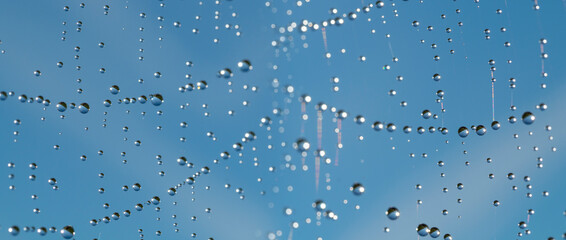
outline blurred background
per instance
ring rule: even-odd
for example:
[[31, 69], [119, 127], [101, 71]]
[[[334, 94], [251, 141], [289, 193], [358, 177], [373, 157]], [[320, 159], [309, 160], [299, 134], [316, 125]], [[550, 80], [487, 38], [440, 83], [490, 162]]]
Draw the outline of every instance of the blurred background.
[[205, 0], [99, 1], [2, 1], [0, 9], [0, 142], [2, 158], [0, 195], [5, 205], [0, 214], [0, 239], [406, 239], [566, 239], [566, 161], [562, 150], [566, 112], [561, 104], [566, 102], [564, 28], [560, 25], [566, 14], [565, 1], [416, 1], [412, 0], [358, 1], [281, 0], [273, 1]]

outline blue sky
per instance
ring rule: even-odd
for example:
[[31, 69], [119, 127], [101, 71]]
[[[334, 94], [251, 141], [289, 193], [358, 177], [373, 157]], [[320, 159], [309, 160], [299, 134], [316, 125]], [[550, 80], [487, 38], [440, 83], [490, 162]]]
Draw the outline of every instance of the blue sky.
[[[75, 239], [191, 239], [194, 232], [196, 239], [419, 239], [416, 228], [421, 222], [457, 239], [541, 239], [563, 237], [565, 224], [563, 143], [564, 93], [564, 31], [559, 24], [566, 10], [562, 1], [539, 1], [540, 10], [533, 10], [534, 2], [488, 1], [385, 1], [382, 9], [367, 1], [218, 1], [167, 0], [163, 1], [86, 1], [83, 9], [78, 1], [27, 1], [5, 2], [0, 10], [0, 67], [0, 91], [15, 93], [0, 103], [0, 138], [5, 166], [15, 162], [16, 168], [1, 167], [2, 195], [7, 207], [0, 218], [0, 238], [11, 239], [7, 228], [19, 225], [21, 232], [15, 239], [38, 239], [37, 232], [23, 232], [23, 227], [75, 227]], [[315, 185], [315, 152], [319, 143], [317, 128], [322, 127], [321, 145], [330, 164], [321, 159], [319, 187]], [[160, 93], [165, 101], [160, 105], [119, 102]], [[86, 115], [71, 107], [60, 113], [55, 106], [58, 102], [90, 104]], [[480, 137], [472, 130], [467, 138], [458, 137], [457, 129], [480, 125], [487, 127], [487, 133]], [[317, 200], [322, 200], [339, 217], [333, 221], [311, 206]], [[323, 22], [356, 12], [356, 20], [344, 19], [343, 25], [323, 27]], [[34, 98], [40, 95], [51, 101], [48, 107], [41, 103], [20, 103], [18, 95]], [[304, 157], [292, 146], [300, 137], [312, 144]], [[374, 131], [371, 126], [376, 121], [395, 124], [397, 131]], [[181, 92], [178, 88], [206, 80], [207, 89]], [[400, 219], [391, 222], [383, 213], [393, 205], [401, 211]], [[91, 226], [88, 221], [113, 215], [120, 212], [120, 219]], [[321, 101], [329, 106], [318, 126], [316, 104]], [[534, 123], [526, 126], [520, 118], [527, 110], [537, 117]], [[365, 193], [356, 197], [349, 189], [356, 182], [364, 185]], [[542, 77], [541, 38], [546, 38], [544, 68], [549, 77]], [[248, 72], [239, 71], [237, 62], [248, 59], [254, 68]], [[321, 27], [301, 33], [298, 26], [304, 21]], [[229, 78], [218, 78], [218, 71], [229, 68], [234, 75]], [[490, 128], [493, 115], [503, 126], [497, 131]], [[257, 137], [253, 141], [243, 142], [242, 137], [252, 130]], [[193, 164], [191, 168], [176, 163], [182, 155]], [[420, 114], [427, 109], [439, 118], [424, 119]], [[161, 198], [159, 205], [145, 205], [155, 195]], [[336, 119], [338, 109], [349, 113], [346, 119]], [[199, 173], [193, 185], [183, 184], [187, 178]], [[46, 234], [45, 239], [61, 239], [59, 232]], [[117, 84], [121, 91], [114, 96], [108, 88]], [[166, 190], [179, 185], [176, 195], [170, 197]], [[353, 121], [358, 114], [367, 119], [362, 125]], [[300, 96], [307, 94], [313, 101], [301, 104]], [[46, 182], [56, 177], [58, 191]], [[245, 146], [240, 152], [231, 147], [238, 142]], [[520, 229], [517, 224], [528, 219], [527, 229]], [[142, 212], [133, 209], [137, 203], [145, 204]], [[543, 102], [549, 108], [543, 111], [535, 107]], [[135, 183], [142, 184], [139, 192], [130, 187]], [[509, 87], [511, 77], [516, 79], [516, 88]], [[445, 94], [441, 102], [436, 94], [441, 89]], [[343, 148], [337, 150], [339, 130]], [[517, 123], [508, 123], [510, 115], [518, 118]], [[107, 98], [113, 104], [108, 108], [102, 104]], [[259, 124], [266, 115], [272, 123]], [[449, 129], [446, 135], [439, 132], [440, 126]], [[403, 133], [404, 126], [411, 126], [411, 133]], [[231, 155], [227, 160], [220, 156], [224, 151]], [[34, 171], [28, 167], [31, 162], [39, 166]], [[442, 75], [440, 81], [433, 81], [434, 74]], [[124, 209], [133, 213], [125, 218]], [[363, 6], [372, 6], [366, 14]], [[427, 130], [419, 135], [419, 126]], [[536, 210], [529, 218], [528, 209]]]

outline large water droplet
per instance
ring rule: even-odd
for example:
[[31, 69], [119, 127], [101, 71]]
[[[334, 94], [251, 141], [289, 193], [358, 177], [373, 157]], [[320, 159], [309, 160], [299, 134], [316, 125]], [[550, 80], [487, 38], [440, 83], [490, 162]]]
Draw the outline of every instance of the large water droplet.
[[68, 225], [64, 227], [60, 230], [60, 232], [61, 236], [65, 239], [70, 239], [74, 237], [75, 233], [75, 231], [73, 227], [69, 225]]
[[461, 126], [463, 127], [460, 127], [458, 131], [458, 135], [463, 138], [467, 137], [469, 133], [469, 130], [465, 127]]
[[418, 235], [424, 237], [428, 235], [430, 231], [429, 227], [425, 224], [424, 223], [419, 225], [418, 224], [417, 231]]
[[90, 106], [86, 103], [81, 103], [78, 108], [78, 109], [80, 113], [85, 114], [89, 112], [90, 108]]
[[391, 220], [397, 220], [400, 216], [400, 211], [395, 207], [390, 207], [386, 212], [386, 216]]
[[154, 94], [156, 95], [152, 95], [150, 99], [151, 103], [155, 106], [160, 106], [163, 102], [163, 98], [161, 94]]
[[365, 187], [360, 183], [355, 183], [350, 187], [350, 191], [352, 191], [354, 195], [358, 196], [362, 195], [365, 191]]
[[536, 118], [535, 115], [530, 112], [529, 113], [528, 111], [523, 113], [522, 118], [523, 123], [524, 123], [528, 125], [532, 124], [532, 122], [533, 124]]

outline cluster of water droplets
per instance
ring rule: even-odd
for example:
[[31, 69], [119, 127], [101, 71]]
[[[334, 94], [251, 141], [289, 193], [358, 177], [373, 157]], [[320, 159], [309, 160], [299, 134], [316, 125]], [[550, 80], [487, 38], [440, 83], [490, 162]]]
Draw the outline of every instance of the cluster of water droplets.
[[[222, 219], [226, 206], [260, 202], [265, 204], [253, 207], [256, 212], [278, 213], [269, 227], [250, 230], [260, 239], [289, 239], [315, 236], [317, 240], [337, 238], [325, 231], [370, 212], [376, 226], [392, 237], [410, 232], [410, 236], [427, 237], [449, 240], [466, 238], [459, 226], [437, 217], [450, 218], [449, 210], [457, 213], [454, 222], [474, 213], [465, 211], [462, 202], [471, 196], [467, 192], [477, 190], [477, 182], [498, 180], [500, 174], [514, 185], [503, 191], [519, 192], [516, 176], [520, 170], [510, 165], [493, 167], [497, 150], [483, 152], [473, 134], [493, 143], [517, 140], [526, 128], [528, 136], [550, 134], [551, 124], [541, 127], [540, 122], [549, 122], [548, 106], [539, 99], [529, 107], [515, 99], [522, 70], [515, 67], [513, 74], [498, 69], [513, 66], [517, 53], [510, 19], [488, 24], [499, 28], [498, 32], [487, 28], [471, 36], [480, 36], [479, 40], [465, 38], [466, 11], [484, 11], [478, 0], [470, 1], [471, 6], [438, 8], [454, 12], [441, 14], [437, 27], [430, 14], [404, 16], [406, 8], [423, 5], [424, 1], [378, 1], [370, 3], [344, 3], [348, 8], [344, 13], [334, 6], [320, 15], [317, 3], [307, 0], [248, 3], [216, 0], [191, 2], [198, 12], [188, 18], [167, 7], [168, 1], [160, 0], [149, 9], [127, 1], [109, 4], [80, 4], [63, 6], [64, 20], [60, 40], [68, 51], [42, 67], [24, 68], [22, 75], [37, 81], [54, 81], [59, 77], [76, 79], [72, 98], [62, 88], [51, 95], [55, 102], [41, 95], [18, 92], [26, 86], [0, 85], [0, 102], [7, 109], [2, 118], [14, 123], [5, 129], [16, 130], [2, 139], [28, 143], [29, 126], [47, 129], [33, 133], [42, 141], [32, 142], [63, 154], [56, 157], [68, 162], [67, 150], [79, 153], [80, 165], [69, 165], [69, 171], [99, 172], [74, 181], [94, 182], [82, 191], [97, 194], [92, 201], [105, 210], [75, 213], [85, 221], [65, 223], [60, 227], [0, 225], [0, 229], [12, 236], [33, 232], [41, 236], [57, 232], [63, 239], [84, 238], [104, 239], [100, 234], [132, 217], [131, 222], [154, 218], [133, 231], [140, 239], [149, 238], [201, 238], [200, 229], [190, 223], [211, 224]], [[8, 159], [8, 194], [23, 197], [16, 175], [27, 174], [27, 181], [46, 180], [50, 191], [64, 192], [73, 185], [47, 152], [47, 160]], [[134, 64], [126, 71], [112, 57], [119, 59], [115, 37], [105, 36], [85, 41], [81, 34], [99, 31], [90, 17], [105, 18], [125, 12], [122, 31], [128, 38], [118, 39], [134, 49]], [[444, 61], [454, 61], [452, 68], [464, 71], [482, 71], [486, 78], [475, 80], [482, 83], [482, 100], [488, 98], [490, 104], [474, 114], [458, 108], [459, 101], [468, 101], [453, 82], [469, 83], [465, 75], [456, 78]], [[514, 49], [506, 55], [494, 57], [485, 52], [486, 63], [473, 65], [468, 41], [494, 41], [503, 40], [496, 49]], [[229, 62], [187, 57], [177, 47], [194, 42], [207, 42], [191, 51], [206, 52], [208, 47], [220, 48], [233, 59]], [[541, 90], [546, 90], [549, 74], [545, 69], [549, 56], [545, 34], [540, 29], [538, 41], [531, 44], [540, 48], [540, 78], [534, 80]], [[38, 187], [31, 194], [32, 204], [26, 204], [35, 215], [52, 214], [42, 198], [64, 198]], [[419, 79], [404, 65], [405, 57], [398, 48], [415, 49], [414, 57], [433, 64], [433, 69], [417, 69]], [[250, 30], [248, 52], [236, 48], [224, 50], [224, 42], [240, 42], [244, 26], [258, 24], [264, 32]], [[532, 234], [529, 222], [539, 204], [529, 204], [526, 219], [511, 218], [514, 225], [518, 222], [518, 237]], [[373, 39], [376, 33], [384, 37], [376, 48], [385, 52], [360, 51], [355, 45], [358, 38]], [[42, 124], [8, 107], [36, 102]], [[535, 190], [545, 199], [551, 196], [549, 190], [532, 187], [529, 167], [523, 179], [526, 198], [531, 199]], [[500, 89], [496, 78], [502, 75], [510, 80], [505, 95], [510, 97], [510, 105], [496, 103]], [[543, 168], [543, 157], [558, 150], [553, 144], [545, 150], [533, 145], [537, 169]], [[52, 115], [85, 126], [79, 130], [45, 120]], [[376, 85], [360, 73], [354, 80], [348, 69], [371, 69], [372, 81], [384, 81]], [[463, 175], [475, 164], [491, 167], [473, 178]], [[237, 10], [248, 7], [262, 12], [243, 21]], [[477, 205], [497, 209], [506, 202], [492, 198]], [[114, 176], [116, 170], [110, 161], [132, 176], [128, 182]], [[383, 183], [400, 187], [399, 193], [382, 193], [378, 186]], [[419, 45], [404, 46], [394, 38], [403, 34]], [[424, 204], [424, 198], [456, 203], [441, 206]], [[381, 166], [375, 161], [386, 161], [389, 168], [371, 169], [374, 173], [367, 175], [368, 166]], [[505, 0], [504, 7], [485, 14], [505, 15], [510, 10]], [[73, 137], [80, 133], [97, 144], [84, 144]], [[419, 209], [437, 211], [437, 215], [419, 215]], [[215, 239], [214, 232], [203, 229], [205, 239]], [[540, 23], [540, 6], [536, 0], [533, 9]], [[263, 35], [261, 45], [256, 47], [253, 34]], [[484, 162], [475, 161], [481, 153], [489, 155]], [[355, 35], [339, 36], [345, 27]], [[511, 132], [513, 136], [503, 140], [495, 138]], [[207, 198], [210, 192], [218, 193], [218, 199]], [[111, 146], [117, 139], [129, 144]], [[152, 172], [146, 172], [137, 166], [149, 166]], [[57, 137], [46, 136], [54, 127]], [[519, 142], [516, 151], [530, 143]], [[429, 186], [438, 192], [427, 196]], [[173, 8], [186, 5], [171, 1]], [[461, 118], [457, 114], [482, 115]], [[155, 52], [161, 53], [166, 59], [160, 61]], [[31, 88], [30, 92], [54, 90]], [[299, 70], [310, 63], [317, 67]], [[397, 159], [382, 160], [382, 154]], [[27, 166], [23, 174], [16, 166]], [[130, 112], [139, 112], [141, 116], [131, 117]], [[227, 113], [216, 119], [215, 112]], [[93, 55], [105, 60], [91, 61]], [[417, 155], [426, 160], [416, 163]], [[103, 145], [112, 150], [106, 155]], [[451, 148], [463, 151], [454, 155]], [[86, 118], [96, 119], [96, 126]], [[0, 55], [15, 60], [16, 56]], [[170, 219], [161, 218], [170, 213]]]

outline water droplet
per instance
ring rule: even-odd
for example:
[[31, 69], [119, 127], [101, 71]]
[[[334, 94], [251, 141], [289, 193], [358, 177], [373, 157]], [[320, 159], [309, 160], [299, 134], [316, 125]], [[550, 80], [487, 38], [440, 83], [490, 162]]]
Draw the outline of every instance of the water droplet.
[[243, 72], [247, 72], [253, 69], [253, 66], [252, 66], [250, 61], [245, 59], [237, 63], [238, 68]]
[[400, 216], [400, 211], [395, 207], [390, 207], [386, 212], [386, 216], [391, 220], [397, 220]]
[[81, 103], [78, 108], [78, 109], [80, 113], [85, 114], [89, 112], [90, 108], [90, 106], [86, 103]]
[[8, 232], [13, 236], [17, 236], [20, 232], [20, 228], [17, 226], [13, 226], [8, 228]]
[[119, 93], [120, 92], [120, 88], [116, 85], [114, 85], [110, 87], [109, 90], [111, 93], [111, 94], [115, 95]]
[[491, 126], [493, 130], [497, 130], [500, 129], [501, 125], [498, 121], [493, 121], [491, 124]]
[[418, 235], [424, 237], [428, 235], [430, 231], [429, 227], [425, 224], [424, 223], [419, 225], [418, 224], [417, 231]]
[[60, 112], [64, 112], [67, 108], [67, 104], [64, 102], [59, 102], [56, 106], [57, 110]]
[[163, 102], [163, 98], [161, 94], [154, 94], [156, 95], [152, 95], [150, 99], [151, 103], [155, 106], [160, 106]]
[[534, 123], [535, 119], [536, 119], [534, 115], [530, 112], [524, 112], [524, 114], [522, 116], [523, 123], [526, 123], [524, 124], [530, 125], [530, 124]]
[[483, 136], [487, 131], [487, 129], [482, 125], [478, 125], [476, 128], [476, 134], [480, 136]]
[[421, 116], [425, 119], [429, 119], [432, 115], [432, 113], [428, 110], [424, 110], [421, 114]]
[[297, 140], [294, 145], [294, 148], [301, 152], [305, 152], [309, 150], [311, 145], [310, 144], [306, 139], [302, 138], [301, 138]]
[[319, 200], [315, 201], [312, 205], [314, 209], [315, 208], [318, 211], [322, 211], [326, 209], [327, 206], [325, 202], [321, 200]]
[[458, 131], [458, 135], [463, 138], [467, 137], [469, 133], [469, 130], [465, 127], [461, 126], [463, 127], [460, 127]]
[[437, 73], [433, 75], [433, 80], [436, 81], [440, 81], [442, 77], [440, 74]]
[[60, 230], [60, 232], [61, 236], [65, 239], [70, 239], [74, 237], [75, 233], [75, 231], [73, 227], [69, 225], [68, 225], [64, 227]]
[[362, 195], [365, 191], [365, 187], [360, 183], [355, 183], [350, 187], [350, 191], [352, 191], [354, 195], [358, 196]]
[[430, 236], [433, 238], [438, 238], [441, 234], [439, 229], [435, 227], [434, 227], [430, 229]]
[[157, 205], [160, 203], [160, 198], [158, 196], [154, 196], [150, 201], [152, 204]]

